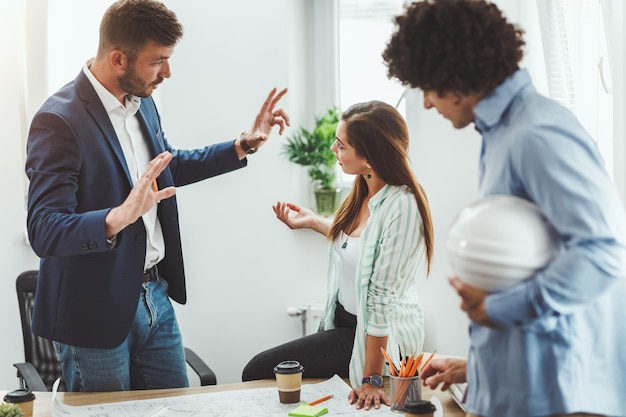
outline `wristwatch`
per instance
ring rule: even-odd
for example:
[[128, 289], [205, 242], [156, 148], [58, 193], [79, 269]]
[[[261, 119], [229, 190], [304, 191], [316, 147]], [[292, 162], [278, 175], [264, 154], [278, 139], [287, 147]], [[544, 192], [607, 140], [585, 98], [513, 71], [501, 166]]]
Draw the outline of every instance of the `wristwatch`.
[[112, 249], [116, 246], [117, 238], [117, 234], [110, 238], [110, 239], [105, 237], [107, 246], [108, 249]]
[[239, 138], [239, 142], [242, 149], [246, 154], [252, 154], [258, 151], [258, 148], [252, 148], [248, 145], [246, 137], [248, 133], [247, 131], [242, 133], [241, 134]]
[[373, 375], [370, 377], [364, 377], [362, 380], [362, 384], [364, 384], [368, 383], [374, 387], [377, 388], [382, 388], [384, 384], [384, 382], [383, 378], [379, 375]]

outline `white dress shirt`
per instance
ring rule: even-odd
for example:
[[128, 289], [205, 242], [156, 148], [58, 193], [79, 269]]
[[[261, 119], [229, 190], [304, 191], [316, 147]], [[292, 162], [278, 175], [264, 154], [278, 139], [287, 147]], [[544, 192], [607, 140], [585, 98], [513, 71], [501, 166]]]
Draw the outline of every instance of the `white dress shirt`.
[[[107, 112], [120, 144], [134, 185], [138, 179], [142, 175], [153, 156], [151, 156], [136, 115], [141, 103], [140, 98], [135, 96], [127, 95], [124, 106], [101, 84], [91, 72], [87, 63], [82, 69], [91, 83]], [[149, 269], [165, 257], [165, 244], [160, 223], [157, 214], [157, 204], [142, 216], [146, 231], [146, 253], [144, 269]]]

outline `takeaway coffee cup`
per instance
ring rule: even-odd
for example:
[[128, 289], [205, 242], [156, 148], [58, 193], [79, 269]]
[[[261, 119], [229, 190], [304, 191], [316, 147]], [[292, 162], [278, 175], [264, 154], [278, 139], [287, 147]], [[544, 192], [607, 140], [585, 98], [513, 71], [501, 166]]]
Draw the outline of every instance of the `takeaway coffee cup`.
[[33, 407], [35, 396], [30, 389], [19, 389], [7, 393], [4, 398], [4, 402], [17, 404], [24, 412], [24, 417], [31, 417], [33, 413]]
[[404, 406], [405, 417], [433, 417], [436, 410], [436, 407], [430, 401], [414, 400], [407, 400]]
[[279, 396], [280, 403], [296, 403], [300, 401], [303, 366], [297, 361], [282, 361], [274, 369]]

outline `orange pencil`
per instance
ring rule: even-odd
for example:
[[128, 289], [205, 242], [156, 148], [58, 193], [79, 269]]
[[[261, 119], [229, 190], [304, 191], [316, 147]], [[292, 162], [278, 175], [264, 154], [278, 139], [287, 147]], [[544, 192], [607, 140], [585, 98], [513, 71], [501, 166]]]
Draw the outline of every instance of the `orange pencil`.
[[423, 366], [420, 368], [424, 368], [430, 361], [434, 356], [436, 352], [437, 351], [433, 351], [433, 352], [428, 358], [425, 362]]
[[419, 365], [420, 366], [423, 359], [424, 352], [421, 352], [418, 356], [417, 360], [418, 366], [419, 369]]
[[160, 191], [158, 189], [157, 183], [155, 178], [152, 183], [153, 190], [156, 192]]
[[413, 364], [409, 372], [409, 376], [415, 376], [416, 374], [422, 359], [423, 353], [421, 353], [417, 356], [416, 356], [413, 362]]
[[323, 397], [308, 403], [309, 406], [312, 406], [328, 400], [334, 397], [332, 396], [334, 395], [328, 395], [324, 397]]
[[410, 377], [414, 375], [410, 373], [414, 365], [415, 356], [410, 356], [406, 362], [405, 371], [405, 375], [403, 376]]
[[398, 371], [393, 363], [393, 362], [382, 346], [380, 349], [389, 366], [391, 372], [393, 376], [397, 376], [398, 375]]
[[408, 356], [407, 357], [401, 358], [401, 364], [399, 374], [399, 376], [404, 377], [406, 377], [407, 363]]

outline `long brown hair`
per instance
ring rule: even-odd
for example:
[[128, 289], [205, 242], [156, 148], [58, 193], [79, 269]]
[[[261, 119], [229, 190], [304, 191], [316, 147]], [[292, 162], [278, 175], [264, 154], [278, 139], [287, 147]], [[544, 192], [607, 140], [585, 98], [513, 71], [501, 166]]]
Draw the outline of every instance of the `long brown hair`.
[[[374, 172], [388, 185], [405, 185], [411, 190], [416, 200], [423, 225], [423, 237], [426, 250], [427, 270], [429, 272], [433, 252], [434, 236], [431, 215], [426, 193], [413, 174], [408, 157], [409, 137], [408, 128], [402, 116], [392, 105], [379, 101], [371, 101], [353, 105], [341, 114], [341, 120], [345, 123], [347, 140], [348, 144], [353, 147], [358, 155], [366, 159]], [[328, 234], [328, 238], [334, 241], [338, 238], [343, 230], [347, 230], [358, 215], [361, 205], [368, 195], [368, 187], [364, 178], [360, 176], [355, 180], [351, 191], [339, 208]]]

